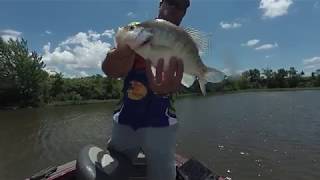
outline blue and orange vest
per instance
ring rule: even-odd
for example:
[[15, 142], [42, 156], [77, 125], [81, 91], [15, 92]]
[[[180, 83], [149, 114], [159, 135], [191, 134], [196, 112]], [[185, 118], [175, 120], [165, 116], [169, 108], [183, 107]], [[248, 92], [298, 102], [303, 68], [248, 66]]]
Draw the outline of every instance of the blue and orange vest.
[[140, 55], [136, 55], [135, 61], [132, 70], [128, 74], [124, 80], [123, 92], [123, 96], [120, 108], [114, 112], [114, 120], [118, 123], [131, 126], [135, 130], [145, 127], [164, 127], [172, 125], [177, 123], [176, 115], [169, 110], [171, 103], [169, 97], [162, 97], [155, 94], [149, 89], [148, 84], [148, 80], [145, 71], [145, 61]]

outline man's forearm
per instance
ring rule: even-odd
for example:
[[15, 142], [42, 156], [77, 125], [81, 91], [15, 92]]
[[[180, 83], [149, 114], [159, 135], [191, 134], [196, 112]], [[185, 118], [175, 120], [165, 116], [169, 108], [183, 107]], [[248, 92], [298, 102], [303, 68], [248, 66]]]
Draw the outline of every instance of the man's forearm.
[[103, 63], [102, 64], [102, 69], [105, 74], [110, 77], [116, 78], [125, 76], [131, 69], [133, 65], [135, 55], [134, 51], [131, 50], [126, 47], [118, 49], [113, 49], [109, 51]]
[[103, 62], [102, 65], [102, 69], [105, 74], [109, 77], [115, 78], [122, 77], [125, 75], [124, 72], [121, 72], [121, 68], [119, 68], [119, 64], [116, 60], [116, 59], [109, 58], [108, 55]]

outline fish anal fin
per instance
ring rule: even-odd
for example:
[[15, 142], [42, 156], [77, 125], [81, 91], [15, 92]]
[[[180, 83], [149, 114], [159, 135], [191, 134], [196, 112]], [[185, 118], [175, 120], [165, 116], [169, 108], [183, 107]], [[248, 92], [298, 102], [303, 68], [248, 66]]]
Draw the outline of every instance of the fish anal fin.
[[195, 76], [185, 73], [183, 75], [182, 82], [181, 82], [184, 86], [188, 88], [192, 86], [196, 78], [195, 77]]

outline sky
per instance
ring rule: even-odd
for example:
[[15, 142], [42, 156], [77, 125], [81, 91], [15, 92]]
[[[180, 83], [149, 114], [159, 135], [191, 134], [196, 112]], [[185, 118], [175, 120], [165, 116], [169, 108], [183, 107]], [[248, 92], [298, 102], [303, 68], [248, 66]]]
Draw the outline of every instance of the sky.
[[[191, 5], [181, 24], [182, 27], [190, 27], [211, 35], [207, 37], [211, 44], [210, 48], [202, 60], [208, 66], [217, 68], [229, 74], [239, 73], [249, 69], [256, 68], [260, 70], [266, 68], [274, 69], [295, 67], [299, 71], [304, 71], [307, 75], [320, 68], [320, 0], [191, 0]], [[114, 46], [113, 38], [118, 28], [134, 21], [143, 21], [155, 18], [158, 14], [159, 0], [0, 0], [0, 35], [4, 40], [22, 38], [28, 41], [29, 51], [35, 51], [42, 56], [46, 66], [46, 70], [54, 72], [61, 72], [68, 77], [78, 77], [99, 74], [103, 74], [101, 70], [101, 64], [108, 50]]]

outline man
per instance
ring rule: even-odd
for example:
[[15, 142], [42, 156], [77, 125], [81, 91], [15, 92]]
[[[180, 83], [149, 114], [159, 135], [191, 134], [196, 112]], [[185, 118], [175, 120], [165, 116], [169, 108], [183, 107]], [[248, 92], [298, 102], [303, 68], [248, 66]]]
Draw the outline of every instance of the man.
[[[170, 110], [171, 103], [170, 99], [170, 95], [178, 91], [181, 85], [180, 83], [183, 75], [183, 65], [182, 60], [172, 57], [170, 61], [170, 68], [164, 72], [163, 67], [163, 60], [160, 59], [156, 69], [156, 77], [152, 74], [150, 62], [144, 59], [127, 46], [123, 46], [109, 51], [102, 65], [102, 69], [107, 76], [116, 78], [121, 77], [125, 77], [123, 91], [124, 94], [121, 107], [114, 113], [114, 122], [111, 139], [109, 146], [114, 149], [122, 152], [131, 157], [136, 156], [141, 149], [145, 153], [147, 161], [147, 180], [174, 180], [176, 175], [175, 166], [175, 159], [176, 133], [178, 124], [175, 115]], [[189, 0], [161, 0], [160, 2], [158, 18], [166, 20], [178, 25], [180, 24], [190, 4]]]

